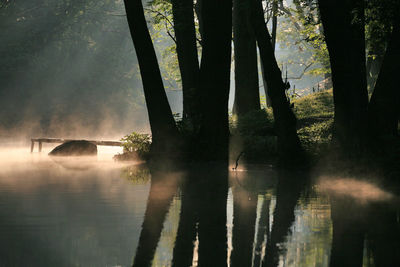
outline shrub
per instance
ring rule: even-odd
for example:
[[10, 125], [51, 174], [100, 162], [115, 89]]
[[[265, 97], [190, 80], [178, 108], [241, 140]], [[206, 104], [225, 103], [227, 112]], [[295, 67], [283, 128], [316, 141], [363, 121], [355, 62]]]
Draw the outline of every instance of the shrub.
[[133, 132], [131, 134], [127, 135], [120, 140], [123, 142], [123, 152], [126, 153], [137, 153], [137, 155], [141, 158], [145, 158], [148, 154], [150, 151], [151, 140], [151, 136], [152, 135]]

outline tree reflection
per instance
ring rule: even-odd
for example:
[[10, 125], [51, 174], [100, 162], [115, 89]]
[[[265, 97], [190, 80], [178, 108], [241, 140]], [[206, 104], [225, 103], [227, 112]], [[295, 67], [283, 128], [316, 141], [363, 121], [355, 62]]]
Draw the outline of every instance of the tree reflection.
[[[292, 225], [299, 216], [296, 212], [300, 197], [308, 187], [309, 173], [297, 173], [279, 170], [274, 198], [271, 180], [263, 171], [258, 175], [253, 172], [232, 172], [228, 179], [228, 172], [225, 166], [204, 166], [191, 167], [180, 173], [174, 172], [153, 172], [145, 216], [133, 266], [151, 266], [163, 229], [164, 222], [174, 196], [180, 191], [180, 208], [179, 221], [174, 222], [177, 230], [172, 256], [171, 266], [177, 267], [186, 266], [228, 266], [264, 266], [269, 267], [288, 264], [292, 258], [290, 250], [294, 246], [297, 253], [303, 254], [301, 264], [316, 265], [316, 258], [312, 251], [303, 246], [307, 241], [312, 246], [317, 245], [314, 238], [309, 241], [302, 239], [298, 245], [295, 237], [288, 238], [290, 233], [294, 236], [299, 233], [291, 233]], [[329, 266], [368, 266], [367, 258], [375, 266], [400, 266], [399, 255], [400, 230], [398, 216], [400, 210], [388, 201], [361, 202], [354, 199], [354, 194], [347, 196], [330, 194], [332, 229], [332, 242]], [[232, 191], [233, 205], [232, 252], [228, 259], [227, 202], [229, 185]], [[300, 219], [300, 230], [311, 229], [305, 235], [319, 235], [318, 231]], [[324, 236], [329, 236], [330, 222], [325, 222], [327, 228]], [[330, 238], [321, 241], [328, 247]], [[324, 263], [327, 264], [329, 252], [326, 255]], [[322, 218], [314, 217], [309, 220], [320, 220]], [[321, 198], [315, 204], [321, 206]], [[367, 255], [366, 250], [372, 252]]]
[[151, 174], [151, 184], [143, 223], [138, 246], [134, 260], [133, 266], [138, 267], [151, 266], [155, 251], [162, 232], [164, 221], [169, 210], [170, 205], [173, 198], [176, 193], [178, 184], [179, 174], [173, 173], [156, 172], [152, 171]]
[[254, 187], [255, 179], [251, 179], [254, 177], [248, 177], [247, 172], [235, 172], [231, 180], [231, 185], [233, 197], [233, 221], [232, 240], [233, 250], [231, 256], [231, 266], [236, 267], [247, 266], [251, 266], [252, 262], [253, 246], [255, 231], [255, 225], [257, 214], [257, 201], [258, 199], [257, 188]]
[[271, 230], [270, 237], [267, 241], [265, 257], [262, 263], [262, 267], [266, 266], [270, 267], [279, 265], [279, 256], [283, 253], [284, 249], [283, 243], [289, 232], [290, 228], [294, 221], [295, 217], [295, 208], [301, 193], [308, 180], [307, 173], [296, 173], [284, 171], [280, 171], [278, 174], [278, 183], [276, 191], [276, 204], [273, 216], [273, 222]]
[[[336, 194], [331, 191], [331, 216], [333, 228], [333, 235], [331, 251], [330, 266], [400, 266], [400, 233], [399, 208], [386, 198], [379, 199], [371, 198], [370, 200], [352, 195]], [[361, 179], [358, 183], [364, 183]], [[362, 192], [367, 195], [370, 192]]]

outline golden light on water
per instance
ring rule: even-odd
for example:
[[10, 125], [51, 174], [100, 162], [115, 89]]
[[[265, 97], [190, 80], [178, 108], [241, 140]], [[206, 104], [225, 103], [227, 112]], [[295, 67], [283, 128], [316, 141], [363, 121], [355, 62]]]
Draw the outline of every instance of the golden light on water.
[[387, 201], [392, 199], [393, 195], [379, 187], [378, 185], [371, 182], [359, 180], [352, 178], [321, 177], [317, 185], [319, 189], [323, 192], [337, 196], [345, 197], [349, 197], [354, 199], [362, 203], [373, 201]]

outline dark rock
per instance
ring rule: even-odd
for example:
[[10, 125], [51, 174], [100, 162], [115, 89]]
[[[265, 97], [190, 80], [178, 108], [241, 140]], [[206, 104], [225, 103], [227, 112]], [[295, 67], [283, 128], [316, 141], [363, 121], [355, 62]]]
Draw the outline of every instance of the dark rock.
[[53, 149], [49, 154], [49, 155], [54, 156], [93, 156], [97, 155], [97, 146], [94, 144], [90, 142], [83, 140], [78, 140], [76, 141], [69, 141], [62, 144]]

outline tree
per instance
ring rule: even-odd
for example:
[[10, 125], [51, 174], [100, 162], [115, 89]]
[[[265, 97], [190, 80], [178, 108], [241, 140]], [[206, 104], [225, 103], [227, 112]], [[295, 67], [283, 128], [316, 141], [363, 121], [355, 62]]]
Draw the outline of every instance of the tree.
[[371, 142], [376, 142], [376, 139], [383, 136], [398, 136], [398, 129], [400, 98], [400, 90], [398, 83], [395, 78], [397, 74], [398, 70], [397, 66], [400, 59], [400, 19], [396, 16], [391, 37], [391, 38], [386, 51], [379, 74], [368, 108], [368, 125], [369, 134], [372, 138]]
[[212, 0], [202, 0], [201, 12], [202, 22], [202, 55], [200, 69], [200, 88], [201, 92], [199, 110], [201, 115], [200, 130], [198, 137], [198, 156], [203, 159], [228, 161], [229, 132], [228, 121], [228, 104], [230, 81], [231, 47], [232, 23], [232, 2], [228, 0], [222, 0], [216, 3]]
[[268, 94], [271, 100], [274, 118], [274, 128], [278, 138], [278, 149], [283, 163], [287, 159], [293, 159], [303, 152], [302, 150], [296, 129], [296, 118], [291, 108], [285, 93], [287, 85], [283, 82], [281, 72], [277, 64], [271, 42], [270, 43], [271, 38], [265, 23], [263, 14], [262, 3], [256, 0], [250, 0], [252, 4], [251, 13], [251, 23], [255, 33], [261, 59], [264, 69], [264, 79], [266, 80], [268, 88]]
[[155, 52], [147, 27], [141, 0], [124, 0], [127, 17], [132, 39], [135, 47], [141, 74], [149, 118], [152, 134], [152, 152], [172, 152], [176, 147], [178, 132], [165, 92]]
[[256, 110], [260, 109], [259, 87], [257, 59], [257, 51], [255, 37], [248, 18], [249, 12], [249, 7], [248, 3], [238, 0], [233, 0], [233, 27], [234, 53], [235, 75], [235, 94], [233, 112], [238, 115], [243, 115], [252, 110]]
[[365, 143], [368, 96], [366, 87], [365, 54], [364, 15], [364, 0], [345, 0], [339, 6], [335, 0], [324, 0], [319, 2], [319, 8], [323, 26], [325, 38], [329, 52], [332, 75], [334, 102], [335, 107], [333, 141], [350, 154], [361, 151]]
[[194, 20], [193, 0], [172, 0], [172, 5], [176, 43], [176, 47], [178, 59], [182, 82], [183, 98], [183, 119], [191, 124], [193, 124], [194, 128], [198, 128], [198, 120], [196, 112], [196, 100], [199, 96], [198, 90], [199, 76], [199, 64], [196, 40], [196, 34]]

